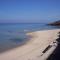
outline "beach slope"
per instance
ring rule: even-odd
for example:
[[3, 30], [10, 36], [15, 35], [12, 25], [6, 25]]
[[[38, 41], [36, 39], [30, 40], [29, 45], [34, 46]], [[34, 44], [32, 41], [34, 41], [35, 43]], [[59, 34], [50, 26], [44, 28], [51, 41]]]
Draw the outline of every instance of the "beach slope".
[[26, 34], [32, 36], [32, 38], [30, 38], [29, 42], [28, 42], [25, 44], [21, 46], [5, 52], [4, 53], [0, 53], [0, 60], [45, 60], [48, 56], [46, 55], [48, 55], [53, 52], [51, 50], [55, 48], [53, 48], [47, 53], [46, 51], [43, 55], [43, 51], [51, 44], [58, 38], [58, 33], [60, 30], [60, 29], [56, 29], [52, 30], [46, 30], [33, 32], [31, 32]]

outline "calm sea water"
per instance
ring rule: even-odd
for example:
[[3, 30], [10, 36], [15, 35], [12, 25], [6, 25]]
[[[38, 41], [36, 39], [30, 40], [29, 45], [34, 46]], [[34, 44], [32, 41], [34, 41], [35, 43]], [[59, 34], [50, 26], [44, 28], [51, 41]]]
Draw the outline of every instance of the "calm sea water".
[[24, 23], [18, 24], [20, 23], [11, 24], [13, 23], [9, 24], [11, 23], [7, 24], [8, 23], [2, 24], [1, 22], [0, 27], [0, 52], [4, 51], [11, 48], [22, 45], [22, 44], [26, 43], [27, 39], [28, 41], [28, 36], [26, 36], [26, 33], [29, 32], [41, 30], [51, 29], [55, 29], [59, 27], [49, 26], [45, 25], [47, 24], [35, 23]]

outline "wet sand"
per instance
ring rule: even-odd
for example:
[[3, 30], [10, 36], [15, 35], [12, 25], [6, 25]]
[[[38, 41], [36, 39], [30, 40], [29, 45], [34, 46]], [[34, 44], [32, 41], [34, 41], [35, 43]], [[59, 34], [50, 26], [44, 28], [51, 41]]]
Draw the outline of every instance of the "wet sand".
[[[29, 42], [26, 43], [25, 45], [22, 45], [23, 46], [18, 47], [0, 54], [0, 60], [45, 60], [50, 55], [50, 52], [52, 53], [52, 51], [48, 52], [49, 54], [47, 54], [47, 51], [45, 49], [49, 49], [50, 47], [48, 46], [51, 44], [58, 38], [58, 33], [60, 31], [60, 29], [54, 29], [54, 30], [44, 30], [44, 31], [36, 31], [36, 32], [30, 32], [30, 33], [27, 33], [27, 35], [32, 36], [32, 38], [30, 38]], [[47, 47], [48, 47], [48, 48]], [[54, 47], [53, 47], [54, 48]], [[45, 51], [44, 50], [45, 50]], [[44, 53], [43, 53], [44, 52]], [[42, 55], [43, 54], [43, 55]]]

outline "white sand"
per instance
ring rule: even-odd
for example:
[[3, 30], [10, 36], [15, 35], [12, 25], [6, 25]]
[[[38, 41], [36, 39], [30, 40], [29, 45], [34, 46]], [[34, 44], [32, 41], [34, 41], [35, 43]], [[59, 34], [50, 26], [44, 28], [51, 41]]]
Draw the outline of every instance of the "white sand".
[[[24, 45], [13, 49], [9, 51], [3, 52], [5, 53], [0, 53], [0, 60], [43, 60], [41, 57], [42, 52], [45, 48], [55, 40], [58, 38], [58, 33], [60, 30], [60, 29], [56, 29], [54, 30], [50, 30], [38, 31], [29, 33], [26, 35], [31, 35], [32, 37], [29, 42], [28, 42]], [[46, 54], [45, 52], [45, 56], [42, 56], [43, 57], [45, 58]], [[48, 53], [49, 53], [49, 52], [48, 51]]]

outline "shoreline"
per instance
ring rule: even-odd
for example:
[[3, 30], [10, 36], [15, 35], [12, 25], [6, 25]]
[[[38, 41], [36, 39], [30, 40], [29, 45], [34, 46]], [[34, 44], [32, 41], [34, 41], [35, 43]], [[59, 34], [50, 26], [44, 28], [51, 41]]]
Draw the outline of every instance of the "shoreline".
[[45, 48], [54, 41], [58, 38], [58, 33], [60, 30], [60, 29], [52, 29], [54, 30], [49, 30], [37, 31], [31, 32], [26, 34], [32, 36], [32, 38], [30, 38], [30, 40], [25, 44], [19, 47], [13, 49], [0, 54], [0, 60], [30, 60], [28, 59], [33, 60], [40, 60], [41, 58], [42, 50], [43, 52]]

